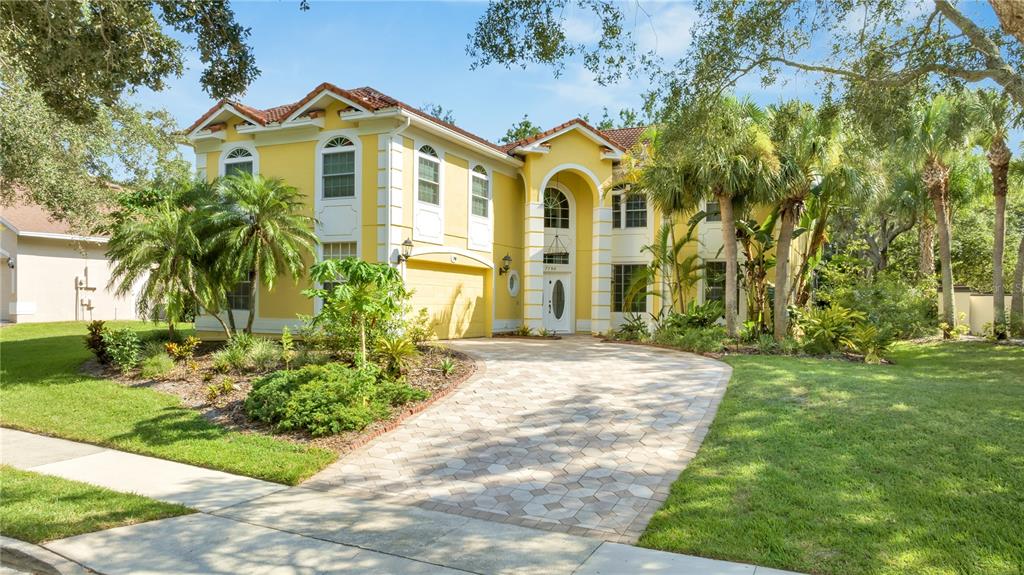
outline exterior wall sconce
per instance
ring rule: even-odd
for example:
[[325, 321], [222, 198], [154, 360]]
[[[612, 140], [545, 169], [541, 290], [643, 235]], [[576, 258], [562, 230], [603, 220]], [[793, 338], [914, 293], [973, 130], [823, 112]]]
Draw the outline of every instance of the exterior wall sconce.
[[411, 238], [406, 238], [401, 245], [401, 251], [398, 257], [398, 264], [406, 261], [411, 257], [413, 248], [414, 246]]
[[509, 271], [512, 260], [511, 256], [508, 254], [502, 258], [502, 265], [499, 269], [499, 275], [503, 275]]
[[8, 257], [7, 265], [9, 269], [15, 269], [15, 262], [13, 258], [12, 257]]

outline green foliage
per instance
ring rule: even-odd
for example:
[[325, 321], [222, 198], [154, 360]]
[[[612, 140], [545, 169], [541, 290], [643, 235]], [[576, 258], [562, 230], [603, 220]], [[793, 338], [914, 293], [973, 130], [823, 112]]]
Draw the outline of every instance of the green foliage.
[[637, 315], [630, 315], [613, 333], [614, 339], [629, 341], [645, 341], [651, 336], [647, 322], [643, 316]]
[[936, 293], [932, 282], [927, 281], [914, 284], [902, 279], [895, 273], [882, 272], [872, 276], [864, 276], [860, 269], [845, 266], [840, 262], [824, 266], [821, 277], [822, 285], [818, 293], [818, 298], [833, 306], [856, 311], [862, 315], [866, 321], [898, 339], [910, 339], [934, 334], [937, 315]]
[[0, 49], [5, 55], [5, 66], [21, 67], [29, 85], [40, 93], [50, 109], [75, 123], [86, 123], [108, 106], [120, 101], [124, 93], [146, 88], [159, 92], [165, 88], [168, 77], [181, 75], [184, 69], [184, 46], [176, 36], [186, 34], [196, 36], [199, 59], [206, 67], [199, 81], [212, 98], [227, 98], [243, 92], [258, 75], [251, 49], [246, 43], [250, 31], [236, 22], [233, 11], [226, 3], [168, 3], [150, 0], [127, 4], [113, 0], [92, 0], [87, 4], [67, 1], [52, 5], [16, 2], [0, 4], [0, 20], [11, 24], [0, 37]]
[[412, 339], [406, 336], [393, 335], [379, 339], [377, 346], [377, 355], [382, 362], [386, 373], [393, 378], [401, 375], [412, 360], [421, 355]]
[[454, 371], [456, 367], [456, 363], [453, 358], [447, 356], [443, 357], [439, 363], [439, 368], [443, 376], [450, 377]]
[[864, 362], [874, 364], [880, 363], [894, 341], [889, 333], [870, 323], [862, 322], [854, 327], [851, 331], [849, 338], [850, 345], [857, 352], [864, 356]]
[[235, 382], [233, 378], [225, 377], [220, 382], [207, 385], [206, 390], [206, 400], [208, 404], [216, 405], [221, 398], [229, 394], [235, 390]]
[[212, 354], [212, 362], [215, 370], [223, 373], [231, 371], [239, 373], [266, 372], [276, 367], [281, 359], [281, 349], [273, 340], [258, 338], [244, 332], [237, 334], [228, 341], [225, 347]]
[[771, 354], [779, 349], [779, 345], [775, 340], [773, 336], [769, 334], [763, 333], [757, 336], [756, 343], [759, 353], [764, 354]]
[[358, 368], [352, 368], [339, 363], [306, 366], [296, 370], [275, 372], [255, 382], [245, 402], [245, 409], [249, 417], [272, 424], [277, 429], [283, 431], [305, 430], [315, 437], [362, 429], [374, 421], [387, 417], [392, 406], [427, 397], [427, 393], [399, 382], [379, 382], [380, 371], [370, 363]]
[[290, 364], [298, 356], [295, 346], [294, 340], [287, 325], [282, 328], [281, 341], [281, 359], [285, 364], [285, 369], [290, 369]]
[[188, 336], [183, 342], [167, 342], [165, 345], [166, 352], [170, 357], [179, 362], [192, 360], [195, 352], [201, 342], [200, 338], [193, 336]]
[[437, 337], [436, 336], [432, 326], [432, 322], [427, 308], [420, 308], [417, 314], [406, 321], [404, 329], [404, 334], [412, 340], [414, 344], [421, 344]]
[[707, 328], [713, 326], [724, 314], [724, 305], [719, 300], [709, 300], [702, 304], [695, 302], [690, 303], [685, 313], [672, 312], [665, 317], [661, 324], [666, 328], [672, 330], [683, 330], [687, 328]]
[[802, 311], [797, 318], [797, 324], [802, 332], [802, 344], [806, 352], [813, 354], [829, 354], [834, 353], [845, 347], [853, 347], [851, 336], [858, 323], [864, 320], [864, 315], [857, 311], [850, 310], [839, 306], [812, 308]]
[[[376, 346], [378, 340], [390, 333], [400, 332], [402, 326], [402, 314], [409, 296], [398, 270], [385, 263], [374, 264], [355, 258], [325, 260], [314, 265], [311, 270], [311, 279], [322, 287], [303, 290], [307, 297], [318, 298], [323, 302], [320, 311], [308, 321], [313, 330], [321, 330], [340, 344], [348, 346], [356, 344], [358, 361], [367, 358], [367, 349]], [[356, 326], [358, 339], [352, 342], [351, 326]]]
[[140, 355], [143, 360], [158, 355], [167, 354], [165, 346], [167, 344], [154, 340], [146, 340], [142, 345]]
[[533, 335], [533, 329], [524, 323], [523, 323], [510, 332], [512, 334], [517, 336], [526, 337]]
[[103, 335], [105, 330], [105, 322], [101, 320], [90, 321], [87, 327], [88, 333], [85, 339], [86, 346], [94, 355], [101, 364], [110, 364], [110, 358]]
[[141, 366], [141, 374], [143, 378], [152, 379], [162, 377], [174, 369], [175, 363], [173, 359], [166, 353], [159, 353], [142, 359]]
[[528, 115], [524, 114], [523, 118], [509, 129], [507, 130], [505, 134], [500, 140], [501, 143], [508, 144], [533, 136], [542, 132], [542, 128], [529, 120]]
[[653, 341], [659, 344], [672, 346], [683, 350], [701, 354], [708, 353], [716, 353], [724, 350], [727, 339], [726, 330], [721, 326], [703, 327], [670, 327], [663, 324], [654, 332]]
[[112, 364], [119, 368], [122, 372], [126, 372], [138, 365], [141, 348], [141, 342], [136, 331], [130, 328], [104, 330], [102, 337]]
[[422, 106], [421, 110], [430, 115], [442, 121], [454, 125], [456, 122], [454, 112], [450, 109], [446, 108], [439, 104], [427, 103]]

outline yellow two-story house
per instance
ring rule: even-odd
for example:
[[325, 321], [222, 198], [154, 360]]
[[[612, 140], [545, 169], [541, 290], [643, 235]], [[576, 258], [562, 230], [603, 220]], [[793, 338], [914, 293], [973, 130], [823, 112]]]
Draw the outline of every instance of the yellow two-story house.
[[[557, 332], [604, 333], [624, 319], [624, 293], [633, 271], [650, 260], [640, 247], [651, 242], [660, 221], [642, 196], [623, 197], [612, 186], [614, 169], [644, 131], [640, 128], [599, 131], [578, 118], [519, 142], [500, 146], [368, 87], [346, 90], [325, 82], [294, 103], [261, 111], [234, 101], [220, 101], [187, 129], [200, 174], [210, 179], [240, 171], [282, 178], [307, 196], [310, 215], [316, 216], [321, 258], [352, 257], [399, 266], [409, 288], [413, 290], [413, 307], [428, 309], [439, 338], [475, 337], [525, 326]], [[285, 325], [298, 327], [297, 314], [313, 314], [316, 303], [300, 294], [306, 286], [279, 281], [272, 292], [260, 287], [255, 301], [249, 301], [249, 284], [243, 282], [228, 298], [239, 315], [256, 306], [255, 332], [276, 333]], [[702, 226], [703, 250], [713, 260], [722, 236], [712, 221]], [[700, 298], [719, 296], [722, 288], [713, 281], [698, 290]], [[200, 316], [196, 326], [199, 331], [217, 331], [215, 318]], [[653, 295], [632, 311], [654, 310]]]

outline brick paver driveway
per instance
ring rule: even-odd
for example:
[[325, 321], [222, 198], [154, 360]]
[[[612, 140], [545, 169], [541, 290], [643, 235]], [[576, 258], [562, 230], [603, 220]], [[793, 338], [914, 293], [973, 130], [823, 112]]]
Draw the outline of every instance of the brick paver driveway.
[[479, 359], [483, 369], [453, 394], [312, 478], [305, 486], [317, 489], [376, 493], [439, 511], [632, 543], [668, 494], [669, 486], [694, 455], [706, 433], [731, 372], [724, 363], [693, 355], [639, 346], [602, 343], [590, 337], [571, 337], [558, 341], [502, 339], [461, 340], [451, 345]]

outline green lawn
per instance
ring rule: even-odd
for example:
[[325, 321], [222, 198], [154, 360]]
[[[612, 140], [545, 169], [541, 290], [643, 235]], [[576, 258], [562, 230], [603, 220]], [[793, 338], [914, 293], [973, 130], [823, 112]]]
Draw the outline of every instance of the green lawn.
[[94, 531], [192, 513], [188, 507], [158, 501], [132, 494], [121, 493], [79, 482], [15, 469], [8, 466], [0, 466], [0, 534], [33, 543], [63, 538]]
[[[197, 413], [182, 407], [178, 398], [144, 388], [128, 388], [110, 381], [81, 375], [79, 367], [91, 355], [82, 342], [87, 327], [80, 322], [45, 324], [21, 324], [0, 329], [0, 425], [97, 444], [287, 484], [296, 484], [324, 467], [335, 459], [335, 454], [322, 449], [305, 447], [269, 437], [229, 431], [206, 420]], [[121, 322], [113, 325], [128, 325], [143, 331], [155, 329], [152, 325], [139, 322]]]
[[926, 345], [901, 344], [892, 354], [896, 365], [879, 366], [783, 357], [740, 356], [727, 358], [735, 373], [700, 453], [674, 484], [668, 501], [652, 520], [640, 542], [643, 546], [820, 574], [1024, 574], [1024, 348], [974, 343], [938, 343]]

